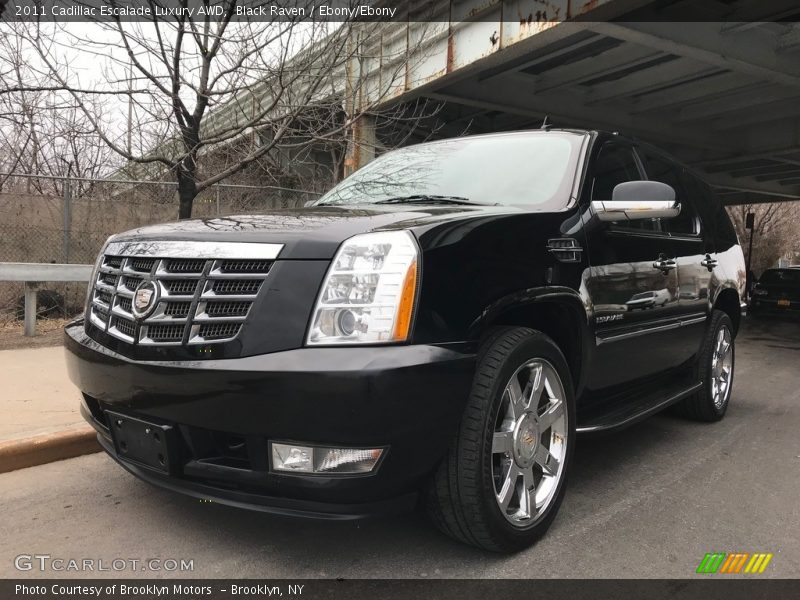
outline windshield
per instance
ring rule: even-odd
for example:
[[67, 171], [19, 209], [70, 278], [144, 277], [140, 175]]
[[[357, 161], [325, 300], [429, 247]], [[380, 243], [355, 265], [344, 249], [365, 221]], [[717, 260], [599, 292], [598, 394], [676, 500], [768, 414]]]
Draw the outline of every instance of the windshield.
[[524, 205], [544, 209], [560, 208], [567, 205], [584, 133], [536, 131], [516, 134], [459, 138], [407, 147], [386, 153], [344, 180], [317, 201], [317, 205], [333, 205], [374, 203], [391, 201], [444, 203], [449, 202], [483, 204]]
[[788, 284], [800, 284], [800, 270], [796, 271], [787, 269], [785, 270], [768, 270], [764, 272], [758, 283], [773, 284], [785, 283]]

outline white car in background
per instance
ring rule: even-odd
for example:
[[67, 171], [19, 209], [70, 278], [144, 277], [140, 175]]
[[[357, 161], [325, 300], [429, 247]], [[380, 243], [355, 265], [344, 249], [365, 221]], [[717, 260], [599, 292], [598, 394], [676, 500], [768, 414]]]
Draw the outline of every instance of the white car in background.
[[646, 309], [662, 307], [670, 301], [671, 295], [667, 289], [660, 289], [662, 290], [649, 291], [636, 294], [632, 296], [630, 300], [625, 303], [629, 311], [640, 309]]

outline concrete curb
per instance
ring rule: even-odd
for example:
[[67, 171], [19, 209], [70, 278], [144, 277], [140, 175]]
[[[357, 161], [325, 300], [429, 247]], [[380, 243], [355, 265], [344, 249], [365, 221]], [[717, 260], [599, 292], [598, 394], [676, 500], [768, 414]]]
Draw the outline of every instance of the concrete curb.
[[11, 471], [97, 452], [102, 450], [96, 438], [96, 432], [90, 427], [63, 431], [16, 440], [0, 442], [0, 474]]

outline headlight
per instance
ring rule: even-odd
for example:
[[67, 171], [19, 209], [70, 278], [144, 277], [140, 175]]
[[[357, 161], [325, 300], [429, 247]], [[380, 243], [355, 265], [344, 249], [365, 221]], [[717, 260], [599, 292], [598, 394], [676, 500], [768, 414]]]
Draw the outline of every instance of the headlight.
[[408, 338], [417, 288], [418, 272], [418, 249], [413, 237], [408, 231], [393, 231], [357, 235], [345, 241], [335, 256], [324, 281], [314, 310], [308, 337], [307, 344], [353, 344], [399, 342]]

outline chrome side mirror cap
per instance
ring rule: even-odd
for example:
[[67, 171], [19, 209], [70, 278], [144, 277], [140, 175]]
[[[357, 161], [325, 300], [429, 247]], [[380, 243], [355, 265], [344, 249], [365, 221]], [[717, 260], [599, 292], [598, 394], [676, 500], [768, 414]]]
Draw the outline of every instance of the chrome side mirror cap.
[[654, 181], [632, 181], [619, 184], [614, 188], [611, 200], [591, 201], [592, 212], [602, 221], [618, 221], [677, 217], [681, 212], [681, 204], [675, 200], [675, 190], [669, 185]]

